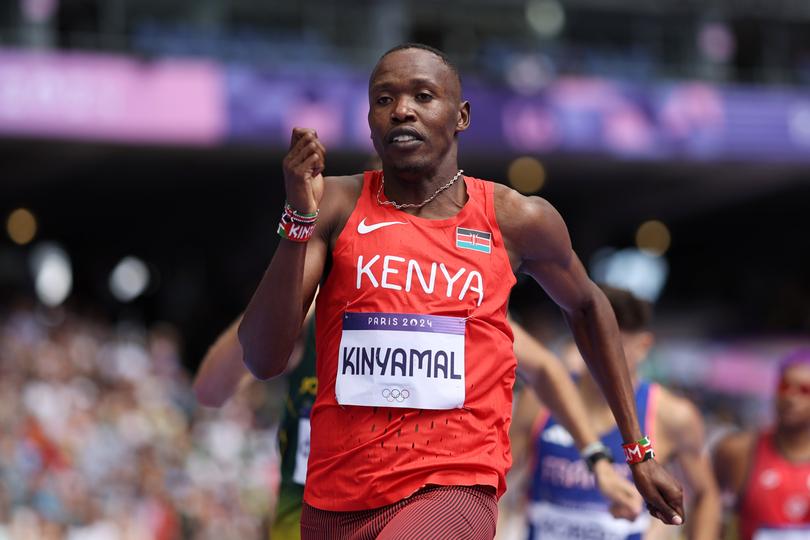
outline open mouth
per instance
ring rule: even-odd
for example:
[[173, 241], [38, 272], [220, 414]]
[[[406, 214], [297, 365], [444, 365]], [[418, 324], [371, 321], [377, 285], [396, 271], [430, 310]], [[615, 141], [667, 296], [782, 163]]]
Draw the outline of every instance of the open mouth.
[[413, 128], [394, 128], [386, 135], [386, 142], [390, 145], [401, 147], [405, 147], [415, 145], [423, 141], [421, 134]]

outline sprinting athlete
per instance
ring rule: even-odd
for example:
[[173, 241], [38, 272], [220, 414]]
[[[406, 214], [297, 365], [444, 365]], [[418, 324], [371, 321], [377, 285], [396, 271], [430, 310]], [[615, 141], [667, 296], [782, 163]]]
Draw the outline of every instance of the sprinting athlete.
[[[580, 457], [569, 433], [546, 408], [539, 405], [531, 394], [519, 397], [520, 404], [512, 430], [533, 433], [523, 448], [516, 448], [516, 453], [528, 452], [532, 465], [527, 516], [531, 540], [560, 540], [570, 538], [588, 538], [610, 540], [634, 540], [651, 536], [651, 523], [647, 515], [640, 515], [635, 520], [617, 519], [611, 509], [612, 502], [600, 493], [592, 475]], [[688, 532], [688, 538], [717, 540], [720, 528], [721, 502], [705, 446], [703, 422], [697, 408], [687, 400], [674, 395], [661, 386], [639, 379], [638, 369], [654, 343], [654, 336], [650, 330], [651, 306], [627, 291], [610, 287], [602, 287], [618, 320], [622, 343], [635, 389], [635, 401], [642, 429], [656, 443], [657, 457], [662, 463], [678, 463], [692, 492], [691, 528]], [[577, 381], [577, 392], [585, 405], [591, 429], [599, 435], [603, 444], [612, 456], [622, 455], [622, 438], [609, 408], [592, 377], [586, 371]], [[617, 464], [617, 471], [629, 479], [631, 472], [626, 464]]]
[[810, 538], [810, 349], [804, 348], [789, 355], [781, 362], [779, 383], [776, 396], [776, 423], [774, 428], [757, 432], [749, 431], [729, 435], [718, 443], [714, 455], [714, 468], [721, 488], [735, 495], [738, 517], [739, 539], [744, 540], [797, 540]]
[[607, 397], [621, 429], [636, 485], [652, 513], [670, 524], [683, 521], [681, 487], [652, 459], [654, 455], [637, 422], [632, 385], [619, 343], [618, 329], [607, 301], [590, 279], [573, 251], [564, 222], [552, 207], [539, 197], [525, 197], [510, 188], [463, 175], [457, 164], [457, 138], [470, 124], [470, 104], [462, 99], [458, 73], [440, 51], [411, 43], [389, 51], [378, 61], [369, 83], [369, 123], [375, 148], [383, 163], [383, 171], [324, 179], [325, 149], [313, 130], [295, 129], [283, 168], [287, 201], [278, 229], [283, 239], [246, 310], [238, 332], [248, 369], [263, 380], [283, 373], [303, 319], [319, 283], [323, 282], [316, 306], [318, 395], [311, 415], [311, 445], [302, 516], [302, 538], [493, 538], [497, 497], [503, 493], [510, 456], [508, 433], [515, 362], [505, 308], [516, 271], [530, 274], [561, 307], [585, 359]]

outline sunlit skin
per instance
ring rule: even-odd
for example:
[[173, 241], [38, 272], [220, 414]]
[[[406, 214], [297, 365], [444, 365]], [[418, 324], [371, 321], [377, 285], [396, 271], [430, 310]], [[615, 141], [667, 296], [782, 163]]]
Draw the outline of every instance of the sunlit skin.
[[420, 203], [457, 173], [457, 135], [470, 125], [470, 107], [468, 102], [462, 101], [460, 83], [457, 75], [442, 59], [429, 51], [416, 49], [394, 51], [382, 58], [373, 72], [369, 84], [369, 110], [368, 119], [373, 143], [382, 161], [386, 181], [386, 196], [400, 202]]

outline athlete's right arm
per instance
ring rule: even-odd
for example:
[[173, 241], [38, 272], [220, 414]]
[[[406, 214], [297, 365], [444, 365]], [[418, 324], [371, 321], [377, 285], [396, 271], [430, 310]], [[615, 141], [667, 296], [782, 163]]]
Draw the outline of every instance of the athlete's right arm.
[[721, 491], [737, 497], [741, 494], [750, 464], [750, 460], [755, 442], [754, 434], [750, 432], [738, 432], [727, 435], [715, 445], [712, 458], [715, 477]]
[[510, 324], [514, 337], [514, 349], [517, 361], [517, 369], [537, 395], [572, 436], [576, 446], [580, 451], [590, 444], [596, 442], [598, 438], [591, 428], [585, 408], [574, 384], [564, 367], [552, 352], [532, 336], [520, 325], [510, 318]]
[[254, 376], [263, 380], [283, 374], [300, 332], [305, 315], [311, 303], [323, 273], [329, 242], [329, 235], [337, 214], [337, 202], [341, 198], [328, 196], [330, 182], [325, 182], [322, 173], [325, 162], [325, 150], [314, 130], [295, 128], [292, 134], [291, 147], [283, 163], [284, 178], [287, 201], [299, 213], [319, 213], [314, 233], [308, 242], [302, 243], [282, 238], [264, 275], [248, 305], [238, 331], [238, 337], [244, 352], [244, 363]]
[[217, 339], [207, 352], [194, 378], [192, 389], [195, 397], [200, 404], [209, 407], [221, 407], [242, 386], [245, 379], [251, 379], [242, 361], [243, 353], [236, 335], [240, 317], [231, 324]]
[[[559, 423], [571, 434], [577, 448], [581, 451], [588, 445], [600, 440], [588, 421], [588, 413], [575, 385], [565, 368], [556, 356], [514, 321], [510, 320], [514, 338], [514, 349], [517, 360], [518, 370], [531, 386], [535, 394], [552, 413]], [[633, 520], [642, 511], [642, 499], [634, 485], [618, 475], [613, 467], [605, 460], [600, 460], [593, 469], [598, 488], [611, 503], [612, 516]], [[529, 422], [528, 433], [541, 406], [539, 402], [534, 409], [535, 415], [530, 419], [523, 419], [523, 428]], [[520, 410], [516, 410], [515, 417], [517, 422]]]
[[[217, 339], [206, 353], [193, 380], [192, 389], [195, 397], [200, 404], [209, 407], [221, 407], [230, 398], [245, 387], [253, 378], [246, 368], [243, 359], [244, 353], [237, 336], [237, 329], [242, 318], [241, 314]], [[304, 338], [300, 337], [288, 364], [288, 371], [294, 370], [300, 362], [305, 346]], [[314, 310], [310, 309], [303, 324], [307, 324], [314, 315]]]

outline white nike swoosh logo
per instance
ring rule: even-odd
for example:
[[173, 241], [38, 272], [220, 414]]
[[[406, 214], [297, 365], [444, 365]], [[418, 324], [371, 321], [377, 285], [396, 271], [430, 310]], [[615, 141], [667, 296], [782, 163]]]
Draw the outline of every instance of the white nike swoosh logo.
[[392, 225], [401, 224], [406, 224], [406, 222], [382, 222], [370, 225], [366, 225], [366, 218], [363, 218], [357, 227], [358, 234], [367, 234], [381, 228]]

